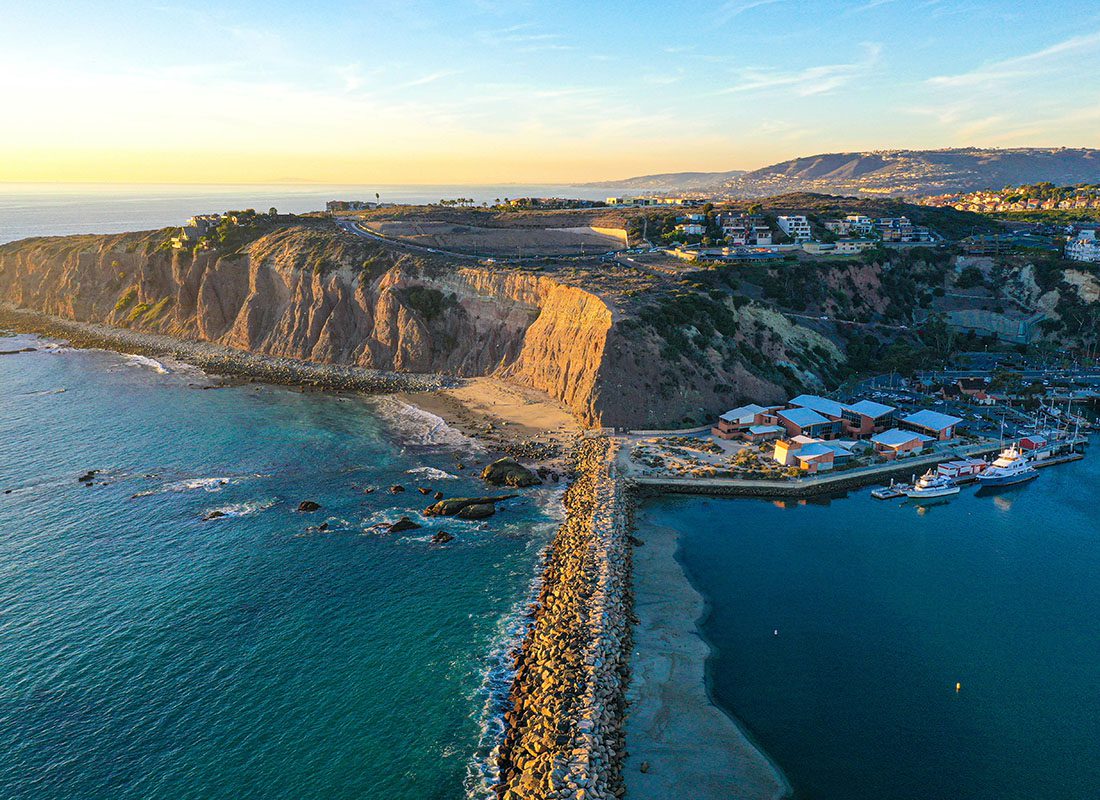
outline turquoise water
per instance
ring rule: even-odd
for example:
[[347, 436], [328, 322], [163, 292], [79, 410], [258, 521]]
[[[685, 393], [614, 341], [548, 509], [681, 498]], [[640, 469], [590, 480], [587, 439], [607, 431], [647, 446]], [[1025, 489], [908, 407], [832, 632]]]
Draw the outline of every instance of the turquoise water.
[[1083, 461], [1047, 469], [1031, 484], [984, 496], [971, 487], [945, 504], [923, 510], [899, 501], [875, 501], [862, 491], [832, 502], [785, 507], [759, 500], [671, 499], [650, 503], [639, 517], [641, 529], [657, 524], [681, 531], [680, 560], [711, 606], [702, 631], [717, 650], [708, 667], [712, 696], [741, 721], [792, 781], [800, 797], [827, 800], [974, 798], [1005, 800], [1079, 800], [1100, 794], [1100, 512], [1096, 504], [1100, 465], [1095, 454]]
[[[6, 800], [169, 798], [460, 798], [491, 704], [492, 653], [502, 658], [509, 615], [528, 595], [537, 557], [553, 527], [559, 495], [552, 489], [533, 490], [486, 524], [431, 520], [428, 529], [397, 535], [379, 534], [371, 525], [416, 512], [428, 503], [413, 487], [424, 484], [453, 495], [484, 490], [467, 472], [456, 478], [408, 474], [409, 468], [430, 467], [456, 474], [455, 457], [474, 458], [468, 444], [431, 420], [402, 413], [400, 407], [267, 387], [201, 390], [202, 374], [103, 352], [62, 350], [0, 356], [0, 492], [0, 545], [0, 796]], [[0, 338], [0, 350], [43, 345], [31, 337]], [[441, 527], [458, 536], [448, 546], [431, 545], [426, 537]], [[305, 498], [322, 503], [322, 511], [306, 515], [293, 510]], [[87, 469], [104, 470], [91, 489], [76, 480]], [[217, 508], [228, 516], [204, 523], [201, 515]], [[410, 490], [393, 496], [385, 489], [400, 481]], [[329, 531], [306, 531], [328, 521]]]

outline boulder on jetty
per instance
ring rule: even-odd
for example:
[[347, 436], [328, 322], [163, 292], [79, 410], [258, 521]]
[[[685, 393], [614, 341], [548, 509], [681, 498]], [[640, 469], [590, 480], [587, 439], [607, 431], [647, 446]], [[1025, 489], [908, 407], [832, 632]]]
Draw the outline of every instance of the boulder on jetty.
[[388, 530], [389, 533], [397, 533], [421, 528], [421, 525], [411, 520], [406, 516], [402, 516], [399, 520], [389, 525]]
[[464, 509], [471, 506], [494, 506], [495, 512], [495, 504], [518, 496], [512, 494], [502, 496], [443, 499], [425, 509], [424, 514], [428, 516], [453, 516], [458, 515]]
[[305, 513], [314, 512], [321, 508], [320, 504], [311, 500], [303, 500], [297, 508], [297, 511]]
[[481, 474], [481, 478], [491, 484], [499, 486], [504, 485], [519, 488], [541, 484], [539, 477], [533, 472], [512, 458], [504, 457], [493, 462], [485, 467]]

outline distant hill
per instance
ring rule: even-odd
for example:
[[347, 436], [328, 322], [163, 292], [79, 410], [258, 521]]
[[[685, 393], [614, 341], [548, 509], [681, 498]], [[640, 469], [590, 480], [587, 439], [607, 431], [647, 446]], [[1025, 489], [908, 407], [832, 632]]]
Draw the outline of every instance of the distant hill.
[[1028, 148], [1004, 149], [961, 148], [938, 150], [896, 150], [823, 154], [793, 159], [749, 172], [677, 173], [639, 177], [606, 185], [615, 187], [655, 191], [695, 191], [746, 197], [763, 197], [789, 192], [815, 192], [844, 195], [917, 197], [943, 193], [975, 190], [1048, 181], [1058, 185], [1100, 181], [1100, 149]]
[[724, 182], [734, 180], [746, 174], [746, 170], [733, 170], [724, 172], [687, 172], [658, 174], [635, 177], [617, 181], [595, 183], [590, 185], [617, 189], [664, 192], [669, 191], [691, 191], [708, 190]]

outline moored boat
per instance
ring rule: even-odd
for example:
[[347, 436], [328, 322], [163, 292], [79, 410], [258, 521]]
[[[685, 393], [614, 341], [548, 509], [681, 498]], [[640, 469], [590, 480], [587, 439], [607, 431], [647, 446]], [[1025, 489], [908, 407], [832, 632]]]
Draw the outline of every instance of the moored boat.
[[977, 476], [977, 480], [981, 486], [1003, 486], [1016, 484], [1031, 480], [1038, 476], [1038, 472], [1029, 459], [1014, 445], [1002, 451], [998, 458], [986, 469]]
[[917, 500], [939, 498], [960, 493], [960, 487], [948, 477], [940, 474], [934, 469], [930, 469], [909, 489], [905, 493], [907, 497]]

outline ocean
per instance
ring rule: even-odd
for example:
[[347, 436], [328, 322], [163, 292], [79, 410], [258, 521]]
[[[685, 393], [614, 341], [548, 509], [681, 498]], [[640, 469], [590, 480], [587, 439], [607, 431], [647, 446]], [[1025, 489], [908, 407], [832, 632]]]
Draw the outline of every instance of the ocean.
[[714, 650], [707, 667], [711, 698], [737, 718], [790, 779], [799, 798], [818, 800], [930, 800], [937, 797], [976, 800], [1075, 800], [1096, 796], [1100, 780], [1100, 513], [1096, 501], [1100, 467], [1094, 454], [1084, 460], [1043, 470], [1035, 482], [987, 494], [972, 487], [942, 504], [923, 509], [901, 501], [876, 501], [864, 489], [844, 498], [798, 504], [742, 499], [665, 499], [649, 502], [639, 514], [639, 537], [646, 538], [646, 526], [661, 525], [680, 532], [679, 559], [710, 608], [700, 628]]
[[243, 186], [46, 184], [0, 184], [0, 244], [32, 236], [127, 232], [182, 225], [192, 215], [247, 208], [265, 211], [273, 207], [284, 213], [301, 213], [324, 210], [326, 200], [375, 200], [376, 192], [383, 203], [428, 203], [461, 197], [492, 204], [499, 198], [563, 196], [580, 199], [602, 200], [616, 192], [602, 188], [555, 185], [504, 185], [468, 186], [450, 185], [390, 186], [249, 185]]
[[[485, 454], [436, 418], [389, 400], [334, 396], [252, 384], [206, 390], [208, 377], [185, 365], [105, 352], [57, 347], [35, 336], [0, 337], [0, 350], [38, 349], [0, 357], [0, 793], [5, 800], [120, 800], [241, 798], [410, 799], [478, 797], [485, 778], [471, 769], [491, 746], [507, 677], [503, 667], [537, 571], [537, 560], [560, 518], [560, 486], [531, 489], [482, 523], [422, 517], [421, 485], [453, 496], [486, 492], [473, 466]], [[390, 535], [377, 526], [406, 515], [425, 527]], [[429, 536], [442, 528], [456, 535], [449, 545], [431, 544]], [[322, 505], [314, 514], [295, 510], [303, 499]], [[77, 478], [97, 469], [87, 486]]]

